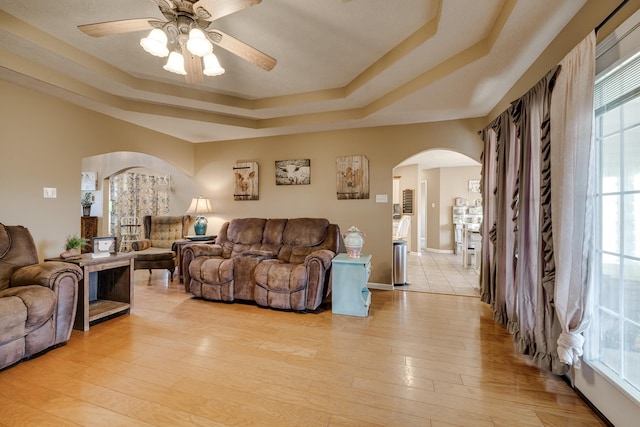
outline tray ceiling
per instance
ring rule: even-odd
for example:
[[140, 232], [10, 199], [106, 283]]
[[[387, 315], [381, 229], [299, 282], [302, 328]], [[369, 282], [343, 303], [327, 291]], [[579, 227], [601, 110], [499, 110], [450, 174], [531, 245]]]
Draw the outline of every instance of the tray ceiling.
[[523, 0], [270, 0], [214, 21], [214, 27], [267, 53], [279, 61], [273, 70], [267, 72], [221, 49], [214, 50], [227, 73], [217, 77], [206, 77], [201, 85], [187, 85], [182, 77], [163, 71], [164, 59], [150, 56], [138, 45], [146, 31], [93, 38], [79, 31], [77, 25], [105, 21], [144, 17], [164, 19], [155, 3], [149, 0], [74, 1], [70, 0], [0, 0], [0, 78], [53, 95], [87, 108], [195, 143], [358, 127], [429, 122], [486, 115], [582, 6], [585, 1]]

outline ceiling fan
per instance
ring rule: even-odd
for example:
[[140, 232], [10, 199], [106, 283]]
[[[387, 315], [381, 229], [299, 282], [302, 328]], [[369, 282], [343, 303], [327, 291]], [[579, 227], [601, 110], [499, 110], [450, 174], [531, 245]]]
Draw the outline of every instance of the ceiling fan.
[[[137, 18], [81, 25], [77, 28], [89, 36], [96, 37], [147, 30], [151, 30], [149, 36], [141, 40], [141, 44], [146, 51], [157, 56], [169, 56], [169, 60], [164, 68], [169, 71], [184, 75], [187, 83], [197, 84], [203, 82], [203, 73], [207, 75], [218, 75], [224, 72], [211, 51], [212, 43], [267, 71], [273, 69], [277, 62], [274, 58], [239, 40], [211, 27], [213, 21], [236, 12], [261, 3], [261, 0], [151, 0], [158, 6], [166, 21], [159, 20], [155, 18]], [[172, 63], [172, 58], [179, 63]]]

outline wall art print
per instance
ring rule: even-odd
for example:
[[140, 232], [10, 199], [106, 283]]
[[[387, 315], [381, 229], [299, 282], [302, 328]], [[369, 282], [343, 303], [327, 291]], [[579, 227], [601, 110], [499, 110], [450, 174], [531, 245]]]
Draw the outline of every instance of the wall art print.
[[310, 184], [310, 159], [300, 159], [296, 160], [285, 160], [275, 161], [275, 169], [276, 185], [306, 185]]
[[234, 180], [235, 184], [234, 189], [234, 200], [238, 201], [253, 200], [259, 200], [259, 191], [258, 168], [257, 162], [239, 162], [238, 160], [233, 168], [234, 174]]
[[351, 156], [336, 157], [336, 166], [337, 178], [336, 185], [337, 199], [369, 199], [369, 164], [366, 156], [360, 155], [355, 155]]
[[93, 191], [97, 190], [97, 172], [81, 172], [81, 191]]
[[480, 191], [480, 180], [478, 179], [468, 180], [468, 191], [470, 192], [474, 192], [479, 193]]

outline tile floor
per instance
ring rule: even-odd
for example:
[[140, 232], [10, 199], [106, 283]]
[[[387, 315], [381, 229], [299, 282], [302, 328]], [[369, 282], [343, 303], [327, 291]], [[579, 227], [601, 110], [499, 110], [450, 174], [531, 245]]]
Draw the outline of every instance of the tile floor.
[[462, 255], [446, 254], [423, 251], [421, 255], [415, 254], [409, 254], [407, 258], [407, 275], [408, 285], [394, 287], [398, 290], [449, 294], [479, 297], [479, 271], [472, 268], [464, 268], [462, 264]]

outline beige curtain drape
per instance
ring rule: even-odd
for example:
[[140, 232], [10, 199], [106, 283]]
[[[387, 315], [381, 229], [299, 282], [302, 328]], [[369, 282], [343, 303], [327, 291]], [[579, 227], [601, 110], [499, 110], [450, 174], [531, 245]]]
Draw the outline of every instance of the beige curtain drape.
[[551, 189], [554, 255], [555, 259], [555, 301], [556, 311], [562, 326], [562, 332], [558, 340], [558, 355], [563, 363], [579, 367], [583, 342], [582, 333], [588, 325], [590, 317], [588, 307], [591, 286], [589, 265], [593, 257], [592, 253], [595, 180], [594, 147], [592, 136], [594, 87], [595, 81], [595, 33], [594, 31], [563, 59], [552, 100], [551, 113], [554, 123], [551, 129]]
[[539, 367], [557, 374], [565, 374], [571, 364], [579, 364], [583, 341], [581, 334], [588, 324], [589, 283], [592, 252], [595, 178], [594, 173], [594, 148], [591, 138], [595, 57], [595, 35], [591, 34], [564, 59], [560, 65], [551, 70], [530, 90], [481, 132], [485, 145], [483, 156], [483, 201], [492, 214], [484, 219], [483, 230], [489, 238], [483, 240], [483, 262], [481, 278], [482, 300], [491, 305], [496, 320], [506, 324], [521, 352], [530, 355]]

